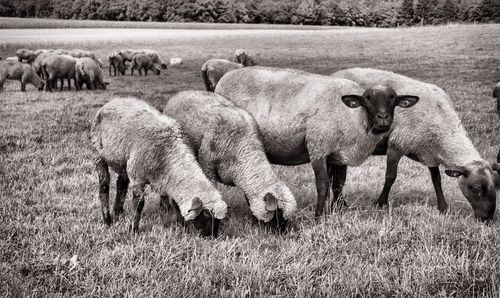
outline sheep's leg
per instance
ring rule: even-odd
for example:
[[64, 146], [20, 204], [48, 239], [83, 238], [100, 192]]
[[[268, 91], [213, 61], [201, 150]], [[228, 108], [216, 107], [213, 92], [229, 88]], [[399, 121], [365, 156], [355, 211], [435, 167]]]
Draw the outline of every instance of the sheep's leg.
[[148, 68], [144, 68], [145, 76], [147, 76], [148, 70]]
[[393, 184], [396, 180], [397, 176], [398, 165], [402, 155], [396, 151], [388, 147], [387, 154], [387, 165], [384, 185], [383, 190], [377, 201], [373, 203], [379, 207], [387, 206], [388, 202], [388, 197]]
[[115, 217], [123, 213], [123, 207], [127, 194], [128, 187], [129, 183], [129, 178], [125, 175], [118, 175], [116, 183], [116, 194], [114, 208], [114, 213]]
[[62, 91], [63, 91], [64, 79], [64, 77], [61, 77], [60, 80], [60, 84], [61, 82], [59, 90]]
[[331, 185], [333, 194], [333, 199], [331, 205], [331, 210], [340, 210], [347, 207], [347, 204], [344, 199], [342, 195], [347, 173], [347, 166], [343, 165], [329, 164], [328, 166], [328, 170], [329, 184]]
[[142, 67], [138, 67], [139, 76], [140, 74], [142, 77], [142, 69], [141, 71]]
[[133, 192], [133, 207], [135, 211], [132, 227], [133, 232], [137, 233], [139, 230], [139, 224], [142, 211], [145, 203], [144, 194], [144, 189], [145, 185], [143, 184], [134, 184], [136, 185], [132, 186]]
[[24, 92], [26, 91], [27, 78], [28, 77], [24, 74], [21, 79], [21, 91]]
[[315, 214], [316, 218], [320, 216], [324, 213], [324, 209], [326, 202], [326, 198], [328, 197], [329, 189], [329, 180], [326, 161], [326, 158], [322, 157], [311, 162], [314, 171], [316, 182], [317, 196], [317, 204]]
[[99, 196], [101, 204], [101, 208], [103, 219], [106, 225], [110, 226], [112, 222], [109, 207], [109, 194], [110, 176], [108, 166], [106, 162], [103, 158], [99, 158], [96, 164], [96, 168], [98, 173], [99, 183]]
[[441, 177], [439, 169], [439, 167], [429, 167], [429, 168], [431, 175], [433, 185], [436, 193], [437, 199], [438, 210], [443, 213], [447, 211], [448, 207], [446, 200], [445, 200], [441, 184]]

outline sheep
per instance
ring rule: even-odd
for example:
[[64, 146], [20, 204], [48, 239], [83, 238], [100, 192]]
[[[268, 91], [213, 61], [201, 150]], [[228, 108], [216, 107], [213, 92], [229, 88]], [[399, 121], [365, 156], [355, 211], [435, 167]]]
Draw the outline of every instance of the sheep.
[[254, 119], [248, 112], [221, 96], [208, 91], [183, 91], [170, 98], [163, 111], [164, 114], [177, 120], [187, 135], [204, 172], [209, 178], [230, 186], [236, 186], [242, 189], [248, 201], [252, 213], [258, 220], [275, 224], [279, 231], [284, 231], [287, 221], [296, 209], [296, 201], [290, 190], [275, 174], [265, 154], [263, 146], [259, 136], [259, 131]]
[[247, 54], [246, 54], [245, 50], [241, 49], [238, 49], [234, 51], [233, 62], [241, 64], [246, 67], [248, 66], [252, 66], [256, 65], [254, 59]]
[[4, 60], [9, 61], [19, 61], [18, 57], [16, 56], [10, 56], [12, 57], [8, 57]]
[[120, 74], [125, 75], [126, 67], [123, 61], [123, 58], [117, 52], [113, 52], [108, 55], [109, 73], [110, 77], [112, 75], [111, 68], [112, 66], [114, 71], [114, 75], [117, 76], [117, 68], [118, 70], [118, 74]]
[[179, 65], [183, 63], [183, 62], [182, 58], [171, 58], [169, 62], [169, 63], [171, 66], [175, 65]]
[[148, 70], [155, 71], [156, 75], [160, 75], [160, 71], [156, 66], [151, 57], [145, 54], [136, 54], [132, 59], [131, 75], [133, 75], [134, 69], [137, 69], [140, 75], [142, 75], [142, 73], [141, 69], [144, 69], [145, 75], [147, 75]]
[[0, 90], [3, 90], [3, 85], [6, 79], [15, 80], [21, 80], [21, 91], [26, 91], [26, 84], [29, 83], [33, 85], [40, 90], [43, 90], [44, 84], [43, 80], [36, 74], [31, 66], [22, 63], [17, 61], [2, 61], [0, 64]]
[[436, 85], [426, 83], [395, 73], [381, 70], [366, 68], [353, 68], [335, 72], [332, 76], [350, 79], [367, 88], [380, 84], [385, 84], [391, 87], [397, 92], [414, 94], [420, 97], [421, 103], [410, 112], [402, 110], [395, 119], [393, 128], [378, 154], [387, 154], [387, 169], [384, 189], [375, 204], [379, 206], [387, 205], [389, 191], [396, 178], [399, 160], [403, 155], [420, 162], [429, 168], [437, 197], [438, 209], [443, 212], [447, 210], [448, 206], [441, 189], [441, 177], [439, 171], [439, 165], [444, 165], [446, 174], [452, 177], [459, 177], [459, 187], [472, 206], [475, 216], [481, 220], [488, 220], [493, 217], [496, 206], [495, 177], [498, 174], [492, 171], [499, 166], [483, 160], [469, 138], [454, 108], [453, 103], [447, 93]]
[[35, 54], [33, 50], [25, 49], [18, 49], [20, 50], [16, 51], [16, 55], [18, 59], [19, 62], [23, 62], [23, 60], [26, 60], [30, 66], [36, 57]]
[[80, 90], [84, 81], [88, 87], [86, 88], [93, 90], [97, 87], [101, 89], [105, 89], [108, 84], [107, 82], [104, 82], [103, 76], [103, 72], [97, 64], [93, 58], [87, 57], [77, 59], [75, 66], [75, 84]]
[[95, 56], [95, 54], [89, 51], [82, 50], [78, 49], [73, 49], [69, 51], [68, 50], [67, 55], [71, 56], [75, 58], [79, 58], [88, 57], [94, 60], [99, 66], [101, 68], [103, 67], [102, 62], [102, 61]]
[[71, 88], [71, 79], [75, 80], [75, 88], [79, 91], [79, 86], [76, 82], [76, 78], [75, 74], [76, 66], [77, 59], [71, 56], [67, 55], [60, 55], [52, 54], [54, 55], [49, 55], [42, 61], [41, 66], [46, 82], [46, 86], [47, 90], [51, 92], [55, 82], [56, 82], [59, 77], [61, 80], [60, 92], [63, 90], [63, 79], [66, 78], [68, 83], [68, 90], [72, 89]]
[[232, 70], [237, 69], [244, 67], [242, 64], [237, 63], [224, 59], [210, 59], [203, 64], [201, 68], [201, 75], [205, 85], [207, 91], [214, 91], [217, 84], [224, 74]]
[[135, 50], [131, 49], [123, 49], [118, 52], [122, 57], [124, 62], [131, 61], [133, 57], [137, 54], [144, 54], [150, 57], [153, 61], [153, 63], [157, 63], [160, 64], [163, 69], [167, 69], [167, 65], [162, 58], [158, 52], [154, 50], [146, 49]]
[[[258, 124], [267, 156], [271, 163], [286, 165], [298, 165], [311, 162], [315, 175], [318, 197], [315, 215], [319, 216], [323, 213], [331, 181], [335, 186], [336, 180], [328, 174], [346, 166], [357, 166], [369, 157], [378, 143], [383, 140], [390, 128], [396, 105], [405, 108], [411, 107], [418, 102], [418, 97], [410, 95], [396, 95], [392, 89], [380, 85], [364, 91], [358, 83], [345, 79], [335, 78], [295, 70], [259, 67], [250, 67], [231, 71], [221, 78], [214, 92], [222, 95], [250, 112]], [[341, 207], [345, 202], [340, 200], [335, 203]]]
[[115, 217], [123, 212], [123, 205], [129, 183], [133, 192], [134, 219], [132, 225], [133, 231], [138, 232], [140, 218], [144, 203], [144, 189], [146, 184], [150, 184], [153, 190], [159, 193], [162, 201], [171, 201], [184, 220], [193, 222], [204, 236], [217, 236], [220, 220], [225, 217], [227, 210], [227, 204], [223, 201], [220, 193], [203, 173], [192, 151], [189, 147], [180, 126], [174, 119], [160, 114], [157, 110], [140, 100], [132, 98], [117, 98], [110, 101], [98, 110], [91, 127], [91, 139], [93, 147], [96, 151], [96, 167], [99, 178], [99, 194], [103, 219], [108, 226], [112, 223], [109, 207], [109, 166], [118, 174], [117, 183], [117, 194], [114, 209]]

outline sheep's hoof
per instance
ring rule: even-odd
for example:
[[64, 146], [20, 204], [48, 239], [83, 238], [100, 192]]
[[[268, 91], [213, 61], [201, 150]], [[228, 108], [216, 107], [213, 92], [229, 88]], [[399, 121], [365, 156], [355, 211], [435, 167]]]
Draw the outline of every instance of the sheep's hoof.
[[109, 213], [105, 214], [103, 214], [103, 218], [104, 222], [107, 226], [111, 226], [112, 222], [112, 219]]
[[373, 205], [376, 207], [380, 209], [382, 209], [388, 205], [388, 202], [385, 200], [380, 200], [380, 199], [375, 201], [374, 200]]
[[438, 205], [438, 209], [440, 213], [445, 214], [447, 213], [448, 209], [448, 205], [446, 204], [442, 205]]

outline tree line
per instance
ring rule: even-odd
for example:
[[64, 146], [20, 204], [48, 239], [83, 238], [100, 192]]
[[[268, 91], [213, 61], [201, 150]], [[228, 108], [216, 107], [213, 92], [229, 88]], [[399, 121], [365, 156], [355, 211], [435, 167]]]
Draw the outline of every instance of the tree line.
[[500, 22], [500, 0], [387, 0], [383, 1], [373, 0], [228, 0], [190, 0], [184, 1], [170, 0], [10, 0], [0, 0], [0, 16], [9, 17], [28, 17], [89, 20], [184, 22], [228, 23], [302, 24], [307, 25], [335, 25], [392, 27], [404, 25], [427, 24], [440, 24], [450, 22]]

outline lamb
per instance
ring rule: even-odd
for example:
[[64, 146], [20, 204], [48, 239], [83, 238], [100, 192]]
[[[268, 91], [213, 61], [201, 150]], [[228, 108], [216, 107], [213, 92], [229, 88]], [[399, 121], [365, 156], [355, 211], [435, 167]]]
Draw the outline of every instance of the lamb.
[[162, 58], [158, 52], [154, 50], [146, 49], [135, 50], [131, 49], [123, 49], [118, 52], [122, 57], [124, 62], [131, 61], [133, 57], [137, 54], [144, 54], [148, 56], [152, 59], [153, 63], [157, 63], [160, 64], [163, 69], [167, 69], [167, 65]]
[[207, 91], [214, 91], [217, 84], [224, 74], [232, 70], [237, 69], [244, 67], [242, 64], [237, 63], [224, 59], [210, 59], [203, 64], [201, 70], [201, 75], [205, 85]]
[[236, 49], [233, 58], [233, 62], [241, 64], [245, 67], [249, 66], [253, 66], [256, 65], [254, 59], [247, 54], [246, 54], [245, 50], [241, 49]]
[[68, 83], [68, 90], [72, 89], [71, 88], [71, 79], [75, 80], [75, 88], [79, 91], [79, 86], [76, 82], [76, 78], [75, 74], [76, 66], [77, 59], [73, 57], [66, 55], [60, 55], [52, 54], [54, 55], [49, 55], [42, 60], [41, 66], [46, 82], [46, 86], [47, 90], [51, 92], [53, 87], [59, 77], [61, 80], [60, 92], [63, 90], [63, 79], [66, 78]]
[[156, 75], [160, 75], [160, 71], [156, 66], [151, 57], [145, 54], [136, 54], [133, 58], [132, 60], [131, 75], [133, 75], [134, 69], [137, 69], [140, 75], [142, 75], [142, 73], [141, 69], [144, 69], [145, 75], [147, 75], [148, 70], [155, 71]]
[[75, 73], [75, 86], [76, 84], [80, 90], [84, 81], [88, 89], [95, 90], [97, 87], [101, 89], [105, 89], [108, 84], [107, 82], [104, 82], [103, 76], [103, 72], [101, 69], [93, 59], [89, 57], [78, 58], [75, 65], [76, 68]]
[[117, 76], [117, 68], [118, 70], [118, 74], [125, 75], [126, 67], [123, 61], [123, 58], [117, 52], [113, 52], [108, 55], [109, 73], [110, 77], [112, 75], [111, 68], [112, 66], [114, 71], [114, 76]]
[[110, 179], [108, 167], [110, 167], [118, 174], [117, 183], [117, 194], [113, 210], [116, 216], [123, 212], [123, 205], [129, 183], [133, 192], [133, 207], [135, 211], [132, 227], [134, 231], [138, 231], [140, 218], [144, 203], [144, 190], [146, 184], [150, 184], [153, 190], [160, 194], [162, 202], [172, 200], [175, 208], [186, 221], [191, 222], [199, 229], [204, 236], [217, 236], [220, 220], [225, 217], [227, 210], [227, 205], [222, 199], [220, 193], [211, 183], [200, 168], [192, 151], [189, 147], [179, 124], [171, 118], [160, 114], [157, 110], [140, 100], [132, 98], [116, 98], [104, 105], [97, 113], [91, 127], [91, 138], [92, 144], [97, 153], [96, 166], [99, 178], [99, 194], [103, 219], [108, 226], [112, 223], [109, 207], [109, 185]]
[[36, 57], [34, 51], [27, 49], [18, 49], [20, 50], [16, 51], [16, 55], [18, 59], [19, 62], [23, 62], [23, 60], [26, 60], [30, 66]]
[[21, 91], [26, 91], [26, 84], [29, 83], [33, 85], [40, 90], [43, 90], [44, 84], [43, 80], [36, 74], [31, 66], [22, 63], [17, 61], [2, 61], [0, 64], [0, 92], [3, 88], [3, 85], [6, 79], [15, 80], [21, 80]]
[[[259, 67], [250, 67], [231, 71], [220, 80], [214, 92], [227, 98], [251, 113], [259, 127], [267, 156], [271, 163], [286, 165], [298, 165], [310, 162], [315, 173], [318, 198], [315, 216], [320, 216], [323, 212], [329, 191], [330, 177], [335, 186], [335, 178], [328, 174], [348, 165], [357, 166], [369, 157], [378, 143], [383, 140], [390, 128], [396, 105], [405, 108], [409, 108], [418, 102], [418, 97], [409, 95], [397, 96], [392, 89], [380, 85], [364, 91], [359, 84], [349, 80], [313, 74], [295, 70]], [[338, 205], [345, 204], [340, 199]], [[365, 109], [356, 109], [361, 106]]]
[[165, 115], [175, 118], [188, 136], [200, 164], [204, 172], [209, 178], [230, 186], [236, 186], [242, 189], [248, 201], [252, 213], [258, 220], [274, 224], [279, 231], [283, 231], [286, 227], [286, 222], [296, 210], [296, 200], [287, 186], [276, 176], [265, 154], [263, 146], [259, 136], [259, 131], [254, 119], [247, 111], [238, 107], [233, 103], [219, 95], [204, 91], [183, 91], [170, 98], [163, 111]]
[[375, 204], [382, 206], [387, 204], [389, 191], [396, 178], [399, 160], [403, 155], [420, 162], [429, 168], [437, 197], [438, 209], [443, 212], [447, 210], [448, 206], [442, 192], [439, 165], [444, 165], [446, 174], [453, 177], [459, 177], [459, 187], [472, 206], [475, 215], [478, 219], [485, 220], [491, 219], [495, 213], [496, 203], [495, 183], [498, 185], [498, 175], [493, 171], [500, 166], [483, 160], [469, 138], [454, 108], [453, 103], [447, 93], [436, 85], [426, 83], [395, 73], [381, 70], [366, 68], [352, 68], [335, 72], [332, 76], [350, 79], [360, 84], [366, 88], [379, 84], [384, 84], [389, 86], [399, 93], [411, 93], [420, 97], [421, 103], [410, 112], [401, 110], [394, 122], [393, 128], [384, 144], [380, 145], [378, 154], [387, 154], [387, 169], [384, 189]]

